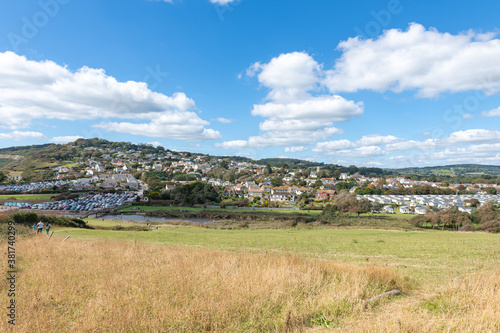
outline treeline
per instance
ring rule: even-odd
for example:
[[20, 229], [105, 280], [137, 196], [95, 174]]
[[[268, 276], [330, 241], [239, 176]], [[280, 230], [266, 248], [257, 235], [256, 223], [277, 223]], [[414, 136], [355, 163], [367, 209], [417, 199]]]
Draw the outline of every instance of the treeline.
[[472, 211], [471, 214], [465, 212], [461, 212], [455, 207], [439, 211], [439, 212], [423, 215], [417, 215], [410, 220], [411, 224], [418, 227], [427, 227], [456, 230], [457, 231], [469, 231], [480, 230], [490, 232], [500, 232], [500, 207], [491, 201]]

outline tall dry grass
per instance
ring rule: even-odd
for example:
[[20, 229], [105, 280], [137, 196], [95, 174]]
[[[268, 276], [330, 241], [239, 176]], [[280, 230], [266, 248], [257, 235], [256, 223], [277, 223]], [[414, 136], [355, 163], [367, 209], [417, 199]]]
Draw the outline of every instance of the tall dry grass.
[[[61, 239], [41, 237], [34, 237], [18, 241], [16, 248], [20, 271], [17, 278], [17, 332], [183, 332], [216, 331], [232, 332], [301, 331], [320, 325], [333, 326], [364, 311], [366, 299], [403, 283], [397, 275], [386, 268], [357, 266], [290, 256], [267, 254], [231, 253], [208, 250], [159, 247], [127, 243], [84, 242], [71, 239], [61, 243]], [[1, 304], [7, 304], [7, 284], [3, 279], [0, 294]], [[0, 323], [0, 331], [7, 331], [9, 327], [5, 317]], [[6, 261], [2, 260], [2, 269], [6, 270]]]
[[375, 314], [369, 314], [346, 324], [340, 331], [365, 332], [413, 332], [417, 333], [426, 332], [488, 332], [492, 333], [500, 332], [500, 266], [495, 270], [478, 272], [470, 276], [455, 279], [441, 292], [434, 295], [415, 295], [409, 298], [404, 298], [386, 306], [384, 310]]

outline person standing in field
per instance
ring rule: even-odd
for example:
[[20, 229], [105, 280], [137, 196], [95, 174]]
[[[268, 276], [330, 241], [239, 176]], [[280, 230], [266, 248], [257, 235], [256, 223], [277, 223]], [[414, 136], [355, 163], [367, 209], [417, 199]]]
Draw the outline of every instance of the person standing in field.
[[42, 233], [42, 231], [44, 224], [41, 220], [37, 225], [38, 228], [37, 233]]
[[47, 235], [49, 235], [49, 231], [51, 227], [50, 223], [48, 221], [45, 225]]
[[36, 233], [37, 231], [37, 224], [34, 224], [32, 227], [34, 232]]

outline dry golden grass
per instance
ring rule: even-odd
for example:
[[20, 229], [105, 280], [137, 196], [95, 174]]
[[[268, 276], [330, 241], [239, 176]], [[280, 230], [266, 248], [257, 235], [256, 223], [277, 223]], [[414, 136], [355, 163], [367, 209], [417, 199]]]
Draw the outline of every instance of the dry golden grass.
[[500, 332], [500, 267], [492, 271], [483, 271], [464, 278], [458, 278], [450, 282], [449, 286], [441, 293], [433, 295], [416, 295], [398, 300], [391, 304], [387, 305], [383, 311], [376, 313], [366, 313], [360, 319], [347, 321], [340, 331], [363, 332], [484, 332]]
[[[18, 241], [16, 245], [19, 272], [17, 276], [17, 332], [187, 332], [210, 331], [238, 332], [302, 331], [322, 325], [333, 327], [366, 311], [365, 300], [380, 293], [396, 287], [406, 287], [398, 275], [386, 268], [372, 266], [362, 267], [329, 261], [270, 254], [233, 253], [209, 250], [159, 247], [140, 244], [69, 240], [62, 242], [60, 238], [32, 237]], [[3, 278], [0, 293], [1, 304], [7, 304], [7, 283]], [[0, 332], [10, 330], [5, 317], [0, 323]], [[6, 272], [6, 262], [2, 260], [2, 269]]]

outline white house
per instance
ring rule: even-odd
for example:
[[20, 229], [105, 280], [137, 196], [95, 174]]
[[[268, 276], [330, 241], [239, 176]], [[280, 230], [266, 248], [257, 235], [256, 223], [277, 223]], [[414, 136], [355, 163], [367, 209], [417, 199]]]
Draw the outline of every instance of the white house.
[[391, 205], [387, 205], [383, 207], [383, 211], [387, 213], [392, 214], [394, 213], [394, 210], [392, 206]]
[[417, 214], [424, 215], [426, 213], [427, 209], [428, 208], [423, 206], [419, 206], [415, 208], [415, 213]]
[[407, 206], [401, 206], [400, 209], [400, 213], [407, 214], [411, 213], [410, 212], [410, 208]]

